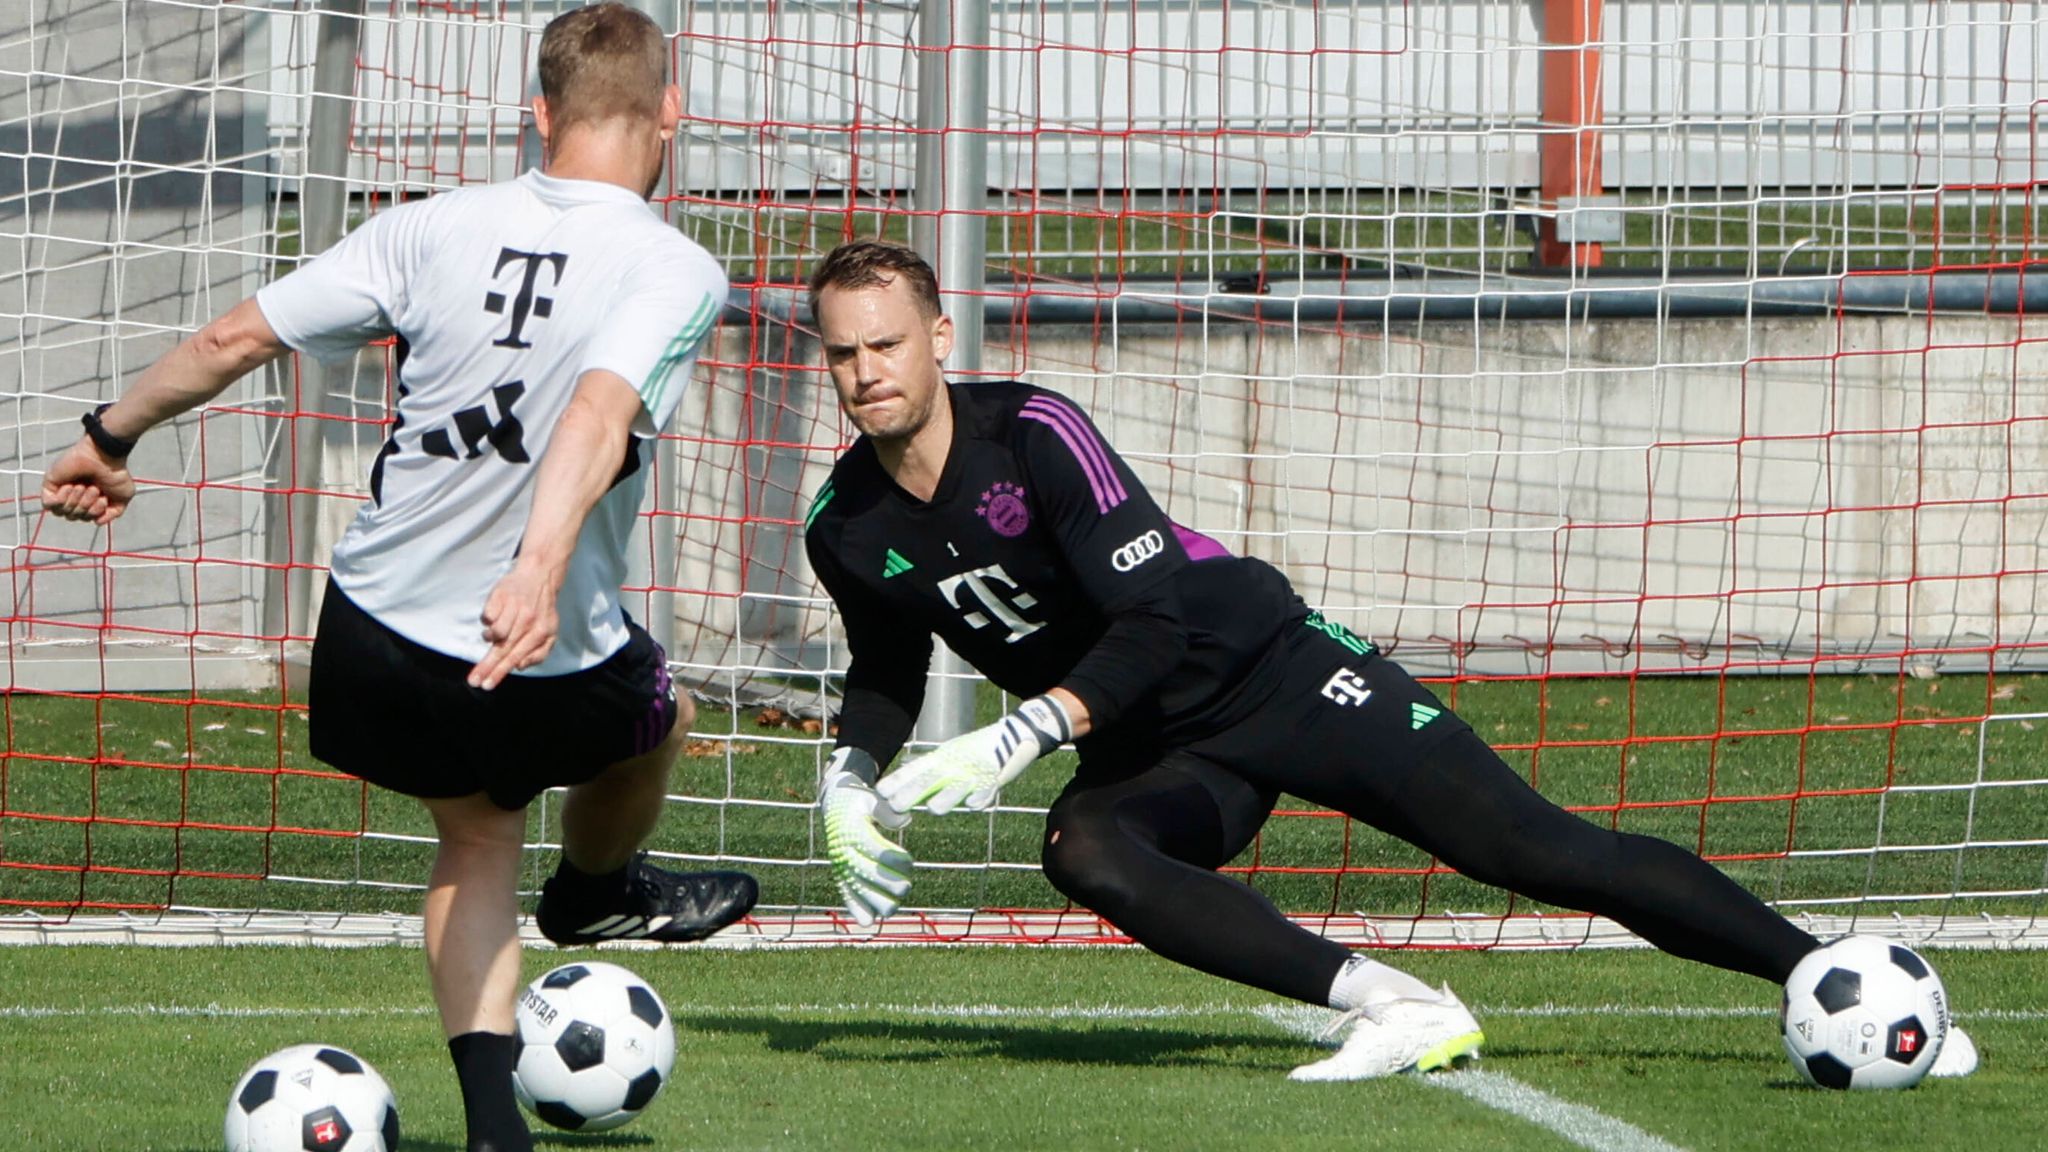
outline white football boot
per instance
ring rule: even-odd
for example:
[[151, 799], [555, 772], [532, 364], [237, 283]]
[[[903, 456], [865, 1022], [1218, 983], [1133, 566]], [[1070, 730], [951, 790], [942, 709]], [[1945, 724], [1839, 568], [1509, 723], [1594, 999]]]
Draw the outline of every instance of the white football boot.
[[1968, 1035], [1959, 1027], [1952, 1024], [1938, 1056], [1926, 1075], [1941, 1078], [1958, 1078], [1967, 1076], [1976, 1070], [1979, 1060], [1977, 1048]]
[[1446, 985], [1435, 999], [1405, 998], [1382, 1001], [1350, 1011], [1333, 1023], [1325, 1036], [1349, 1022], [1352, 1028], [1338, 1051], [1324, 1060], [1295, 1068], [1288, 1077], [1295, 1081], [1343, 1081], [1375, 1078], [1408, 1071], [1425, 1072], [1447, 1066], [1460, 1059], [1476, 1058], [1485, 1039], [1476, 1019]]

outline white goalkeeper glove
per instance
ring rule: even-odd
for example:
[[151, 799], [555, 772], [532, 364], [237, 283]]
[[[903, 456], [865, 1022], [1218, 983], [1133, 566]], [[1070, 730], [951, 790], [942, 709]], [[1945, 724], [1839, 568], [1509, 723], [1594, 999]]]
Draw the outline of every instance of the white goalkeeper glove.
[[994, 724], [954, 738], [885, 777], [876, 788], [882, 799], [902, 813], [922, 802], [935, 814], [944, 815], [961, 806], [970, 811], [983, 811], [993, 804], [1000, 789], [1037, 759], [1059, 747], [1071, 736], [1071, 725], [1065, 710], [1048, 696], [1033, 697]]
[[880, 798], [871, 783], [879, 771], [871, 755], [858, 749], [843, 746], [833, 752], [820, 785], [819, 804], [834, 879], [846, 908], [861, 926], [871, 925], [896, 911], [911, 886], [909, 875], [913, 861], [905, 849], [882, 835], [878, 828], [902, 829], [910, 818]]

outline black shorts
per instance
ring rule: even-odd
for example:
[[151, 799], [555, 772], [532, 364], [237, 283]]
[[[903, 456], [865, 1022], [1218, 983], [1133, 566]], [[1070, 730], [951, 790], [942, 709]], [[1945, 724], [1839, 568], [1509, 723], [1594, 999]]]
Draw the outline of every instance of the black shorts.
[[1313, 614], [1277, 641], [1285, 648], [1279, 686], [1249, 717], [1219, 732], [1182, 744], [1159, 747], [1111, 739], [1082, 748], [1082, 763], [1070, 788], [1079, 790], [1122, 781], [1167, 760], [1197, 759], [1245, 780], [1262, 794], [1286, 793], [1369, 820], [1376, 809], [1388, 803], [1437, 743], [1470, 727], [1396, 663], [1383, 657], [1372, 644]]
[[604, 662], [583, 671], [551, 677], [509, 676], [493, 691], [470, 688], [466, 679], [474, 664], [419, 645], [379, 623], [329, 582], [313, 648], [309, 695], [310, 749], [316, 758], [342, 771], [396, 792], [427, 799], [485, 794], [502, 809], [518, 810], [547, 788], [587, 782], [612, 764], [652, 751], [666, 739], [676, 719], [676, 701], [663, 650], [628, 618], [629, 642]]

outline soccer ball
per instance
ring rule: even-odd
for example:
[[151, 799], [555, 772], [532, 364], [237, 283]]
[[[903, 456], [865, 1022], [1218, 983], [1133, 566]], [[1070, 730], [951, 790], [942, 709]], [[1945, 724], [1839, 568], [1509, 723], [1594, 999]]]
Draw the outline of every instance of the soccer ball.
[[369, 1064], [342, 1048], [319, 1045], [300, 1045], [277, 1051], [254, 1064], [236, 1084], [230, 1098], [225, 1121], [226, 1152], [397, 1152], [401, 1130], [395, 1100], [386, 1082]]
[[1946, 1038], [1949, 1024], [1945, 993], [1940, 979], [1921, 957], [1909, 948], [1874, 936], [1848, 936], [1816, 949], [1801, 960], [1786, 983], [1782, 1011], [1785, 1046], [1793, 1064], [1810, 1083], [1830, 1089], [1900, 1089], [1915, 1086], [1931, 1069]]
[[563, 1129], [586, 1132], [613, 1129], [632, 1120], [654, 1099], [669, 1075], [676, 1051], [672, 1022], [659, 996], [632, 972], [610, 963], [583, 962], [555, 968], [530, 984], [519, 1000], [516, 1023], [520, 1047], [515, 1070], [515, 1091], [521, 1103], [547, 1124]]

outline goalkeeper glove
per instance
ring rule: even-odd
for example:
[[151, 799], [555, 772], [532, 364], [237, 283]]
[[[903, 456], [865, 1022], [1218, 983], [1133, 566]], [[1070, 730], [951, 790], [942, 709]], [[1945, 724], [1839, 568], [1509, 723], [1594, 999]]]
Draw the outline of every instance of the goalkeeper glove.
[[1062, 706], [1044, 695], [1028, 700], [996, 723], [955, 738], [889, 775], [876, 788], [882, 798], [900, 812], [924, 802], [934, 814], [945, 815], [958, 806], [973, 812], [992, 806], [999, 790], [1038, 758], [1056, 749], [1071, 736], [1071, 724]]
[[847, 909], [861, 926], [871, 925], [894, 912], [911, 887], [912, 858], [901, 846], [884, 837], [877, 828], [902, 829], [910, 819], [881, 799], [871, 785], [879, 770], [869, 753], [844, 746], [833, 752], [820, 786], [819, 803], [834, 879]]

